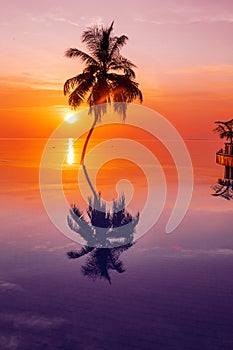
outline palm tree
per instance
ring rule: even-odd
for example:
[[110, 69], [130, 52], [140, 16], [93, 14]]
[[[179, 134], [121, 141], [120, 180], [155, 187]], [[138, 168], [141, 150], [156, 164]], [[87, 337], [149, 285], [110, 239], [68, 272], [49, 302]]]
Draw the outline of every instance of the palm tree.
[[221, 121], [217, 121], [214, 123], [218, 125], [213, 131], [219, 134], [220, 138], [224, 139], [225, 138], [230, 141], [230, 144], [233, 144], [233, 119], [230, 120], [225, 122]]
[[[89, 112], [94, 114], [94, 120], [91, 128], [85, 141], [81, 157], [81, 163], [84, 167], [84, 161], [87, 145], [96, 124], [100, 120], [102, 115], [106, 112], [106, 104], [113, 102], [115, 111], [119, 113], [125, 120], [126, 116], [126, 103], [129, 103], [138, 98], [142, 103], [142, 94], [138, 87], [138, 83], [135, 80], [135, 73], [133, 69], [136, 67], [132, 62], [120, 54], [120, 50], [126, 43], [128, 37], [124, 35], [118, 37], [112, 35], [114, 21], [109, 27], [98, 26], [94, 25], [85, 30], [82, 35], [82, 42], [86, 44], [89, 54], [75, 48], [70, 48], [65, 52], [65, 56], [69, 58], [79, 58], [85, 65], [83, 72], [67, 80], [64, 85], [64, 94], [69, 96], [68, 104], [75, 110], [86, 101], [89, 105]], [[92, 191], [96, 198], [96, 194], [91, 187]]]

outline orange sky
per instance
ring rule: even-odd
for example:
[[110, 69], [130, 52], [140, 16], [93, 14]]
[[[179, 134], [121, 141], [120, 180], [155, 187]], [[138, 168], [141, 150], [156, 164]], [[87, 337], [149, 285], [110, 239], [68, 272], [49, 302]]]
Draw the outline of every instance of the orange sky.
[[[147, 7], [145, 2], [135, 1], [133, 9], [124, 3], [124, 13], [119, 9], [114, 10], [115, 34], [127, 34], [130, 39], [123, 50], [124, 54], [137, 64], [137, 79], [144, 96], [143, 106], [152, 108], [168, 118], [185, 138], [195, 138], [216, 137], [212, 134], [213, 122], [218, 119], [226, 120], [232, 117], [233, 102], [232, 97], [233, 90], [232, 83], [233, 68], [232, 61], [232, 24], [233, 2], [225, 0], [218, 4], [211, 1], [177, 0], [158, 0], [153, 3], [148, 0]], [[64, 58], [64, 51], [69, 47], [77, 47], [85, 49], [80, 42], [81, 32], [89, 25], [95, 23], [109, 24], [113, 18], [112, 9], [109, 3], [104, 0], [98, 1], [98, 8], [87, 3], [80, 4], [75, 1], [71, 1], [68, 8], [65, 1], [61, 1], [60, 6], [53, 0], [37, 3], [23, 0], [13, 6], [6, 3], [0, 17], [2, 40], [1, 44], [2, 50], [0, 72], [0, 116], [1, 120], [0, 137], [48, 137], [64, 118], [69, 109], [62, 91], [64, 81], [82, 70], [83, 66], [77, 61]]]

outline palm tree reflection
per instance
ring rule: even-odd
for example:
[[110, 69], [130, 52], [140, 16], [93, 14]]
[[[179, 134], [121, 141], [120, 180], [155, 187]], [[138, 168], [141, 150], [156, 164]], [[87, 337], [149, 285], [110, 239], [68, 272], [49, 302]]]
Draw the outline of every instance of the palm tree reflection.
[[220, 138], [228, 140], [225, 143], [225, 147], [220, 150], [216, 153], [216, 163], [220, 165], [224, 166], [224, 179], [220, 178], [216, 184], [210, 187], [216, 192], [211, 195], [217, 197], [221, 197], [225, 199], [229, 200], [233, 199], [233, 119], [225, 122], [223, 121], [218, 121], [214, 122], [218, 125], [213, 131], [219, 134]]
[[101, 198], [100, 193], [93, 201], [89, 198], [89, 206], [86, 213], [82, 213], [76, 205], [73, 205], [70, 210], [70, 214], [67, 219], [70, 229], [77, 233], [84, 239], [86, 243], [81, 250], [68, 252], [67, 254], [70, 259], [75, 259], [83, 256], [89, 254], [88, 258], [85, 266], [82, 266], [82, 271], [83, 275], [91, 278], [94, 280], [98, 277], [107, 279], [111, 283], [109, 272], [109, 270], [114, 270], [122, 274], [125, 270], [119, 257], [121, 253], [133, 246], [133, 241], [135, 228], [139, 220], [139, 213], [134, 217], [125, 210], [125, 198], [123, 194], [119, 200], [113, 201], [112, 207], [111, 211], [106, 209], [106, 203]]
[[81, 212], [77, 206], [73, 205], [70, 210], [70, 214], [67, 218], [70, 229], [80, 235], [85, 241], [87, 246], [91, 247], [106, 248], [111, 248], [125, 244], [132, 243], [136, 225], [138, 224], [139, 218], [139, 213], [134, 217], [125, 210], [125, 198], [123, 194], [119, 200], [113, 201], [112, 207], [111, 211], [106, 209], [106, 203], [101, 198], [100, 194], [97, 194], [93, 201], [89, 198], [89, 206], [86, 213]]
[[134, 245], [132, 243], [128, 243], [128, 244], [121, 246], [113, 248], [99, 248], [84, 246], [81, 250], [76, 252], [72, 251], [67, 253], [67, 254], [70, 259], [74, 259], [82, 257], [84, 255], [89, 254], [89, 255], [86, 261], [86, 264], [81, 267], [82, 274], [94, 280], [98, 278], [105, 278], [111, 285], [111, 278], [108, 270], [114, 270], [122, 274], [125, 270], [122, 262], [119, 258], [120, 254]]

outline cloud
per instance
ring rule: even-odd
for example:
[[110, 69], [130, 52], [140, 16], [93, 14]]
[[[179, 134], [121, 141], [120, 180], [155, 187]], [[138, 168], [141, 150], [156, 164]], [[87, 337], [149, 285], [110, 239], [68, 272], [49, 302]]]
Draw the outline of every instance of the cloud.
[[35, 23], [43, 24], [47, 25], [49, 21], [57, 22], [61, 22], [66, 23], [73, 26], [78, 27], [81, 25], [77, 22], [73, 21], [68, 18], [66, 18], [55, 13], [48, 13], [44, 15], [40, 16], [35, 16], [29, 13], [26, 15], [31, 18], [30, 19], [30, 20]]
[[140, 17], [134, 18], [135, 22], [159, 25], [163, 25], [172, 24], [176, 25], [202, 23], [215, 23], [217, 22], [222, 23], [220, 22], [227, 23], [233, 23], [233, 15], [215, 15], [211, 16], [196, 16], [186, 17], [186, 16], [179, 18], [175, 19], [169, 18], [162, 18], [162, 17], [155, 19], [151, 19]]
[[104, 23], [102, 18], [100, 17], [94, 17], [87, 19], [88, 26], [97, 25], [103, 25]]
[[24, 290], [20, 285], [10, 282], [2, 280], [0, 280], [0, 292], [3, 291], [3, 292], [7, 291], [5, 292], [12, 291], [22, 291]]
[[[31, 343], [37, 342], [40, 344], [44, 343], [39, 341], [42, 333], [44, 334], [48, 343], [52, 342], [51, 343], [51, 349], [56, 348], [55, 343], [60, 341], [62, 338], [62, 331], [67, 324], [68, 326], [70, 322], [61, 317], [47, 316], [37, 314], [33, 314], [28, 312], [16, 313], [6, 313], [0, 313], [0, 325], [1, 329], [0, 340], [0, 349], [8, 350], [25, 349], [31, 349]], [[53, 339], [50, 335], [51, 331], [57, 330], [57, 334], [60, 339]]]
[[50, 13], [46, 15], [46, 18], [52, 21], [58, 22], [62, 22], [78, 27], [83, 27], [84, 22], [85, 24], [85, 25], [89, 26], [96, 25], [103, 25], [103, 21], [102, 17], [99, 16], [95, 17], [85, 17], [83, 16], [79, 17], [79, 21], [81, 22], [75, 22], [67, 18], [60, 16], [57, 14], [54, 13]]
[[0, 348], [6, 350], [13, 350], [18, 349], [20, 344], [20, 340], [19, 340], [18, 336], [14, 335], [8, 335], [10, 336], [4, 335], [0, 335]]
[[7, 313], [9, 314], [1, 314], [1, 319], [13, 325], [14, 328], [39, 329], [58, 328], [67, 323], [65, 319], [60, 317], [50, 317], [37, 315], [22, 313], [24, 314]]
[[67, 243], [67, 244], [59, 246], [50, 246], [43, 244], [45, 245], [37, 245], [32, 248], [32, 250], [37, 251], [41, 251], [54, 252], [65, 249], [71, 249], [72, 247], [74, 248], [78, 245], [75, 243]]
[[162, 72], [164, 74], [174, 75], [177, 74], [203, 74], [203, 73], [219, 75], [225, 75], [230, 76], [228, 75], [233, 75], [233, 65], [227, 64], [220, 64], [216, 65], [209, 65], [192, 67], [182, 68], [169, 69]]
[[65, 17], [58, 13], [54, 13], [50, 12], [40, 16], [35, 16], [29, 13], [27, 15], [30, 19], [33, 22], [46, 25], [49, 25], [49, 22], [58, 22], [68, 24], [77, 27], [89, 26], [96, 25], [104, 25], [103, 18], [99, 16], [94, 17], [90, 17], [80, 16], [77, 21], [73, 21], [72, 19]]
[[233, 23], [233, 16], [215, 16], [211, 17], [195, 17], [184, 20], [184, 22], [182, 23], [187, 24], [204, 23], [221, 23], [219, 22], [228, 23]]
[[26, 73], [27, 74], [23, 73], [21, 75], [15, 76], [0, 76], [0, 84], [3, 84], [6, 89], [7, 84], [9, 86], [15, 85], [16, 86], [25, 86], [31, 88], [51, 90], [61, 90], [62, 85], [61, 84], [60, 80], [55, 78], [51, 76], [45, 76], [44, 74], [44, 78], [39, 77]]
[[81, 25], [77, 22], [75, 22], [71, 20], [64, 17], [58, 16], [59, 15], [52, 13], [50, 13], [46, 15], [47, 18], [52, 21], [59, 22], [63, 22], [69, 24], [73, 26], [79, 27]]
[[201, 69], [204, 72], [212, 74], [223, 74], [229, 76], [229, 75], [233, 75], [233, 65], [210, 65], [206, 66], [202, 66]]
[[216, 255], [231, 256], [233, 255], [233, 249], [229, 248], [206, 249], [194, 248], [186, 248], [176, 245], [178, 246], [169, 247], [151, 246], [153, 247], [139, 248], [138, 251], [140, 253], [150, 253], [150, 252], [154, 254], [154, 252], [168, 258], [185, 258], [194, 257], [201, 254], [203, 255], [210, 256]]

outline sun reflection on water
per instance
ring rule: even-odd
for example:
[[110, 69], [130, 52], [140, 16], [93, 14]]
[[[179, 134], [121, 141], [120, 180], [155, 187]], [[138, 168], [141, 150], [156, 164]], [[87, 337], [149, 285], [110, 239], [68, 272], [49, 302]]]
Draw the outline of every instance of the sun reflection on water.
[[68, 149], [67, 162], [70, 166], [71, 165], [74, 163], [74, 151], [73, 142], [73, 138], [69, 138], [68, 143]]

